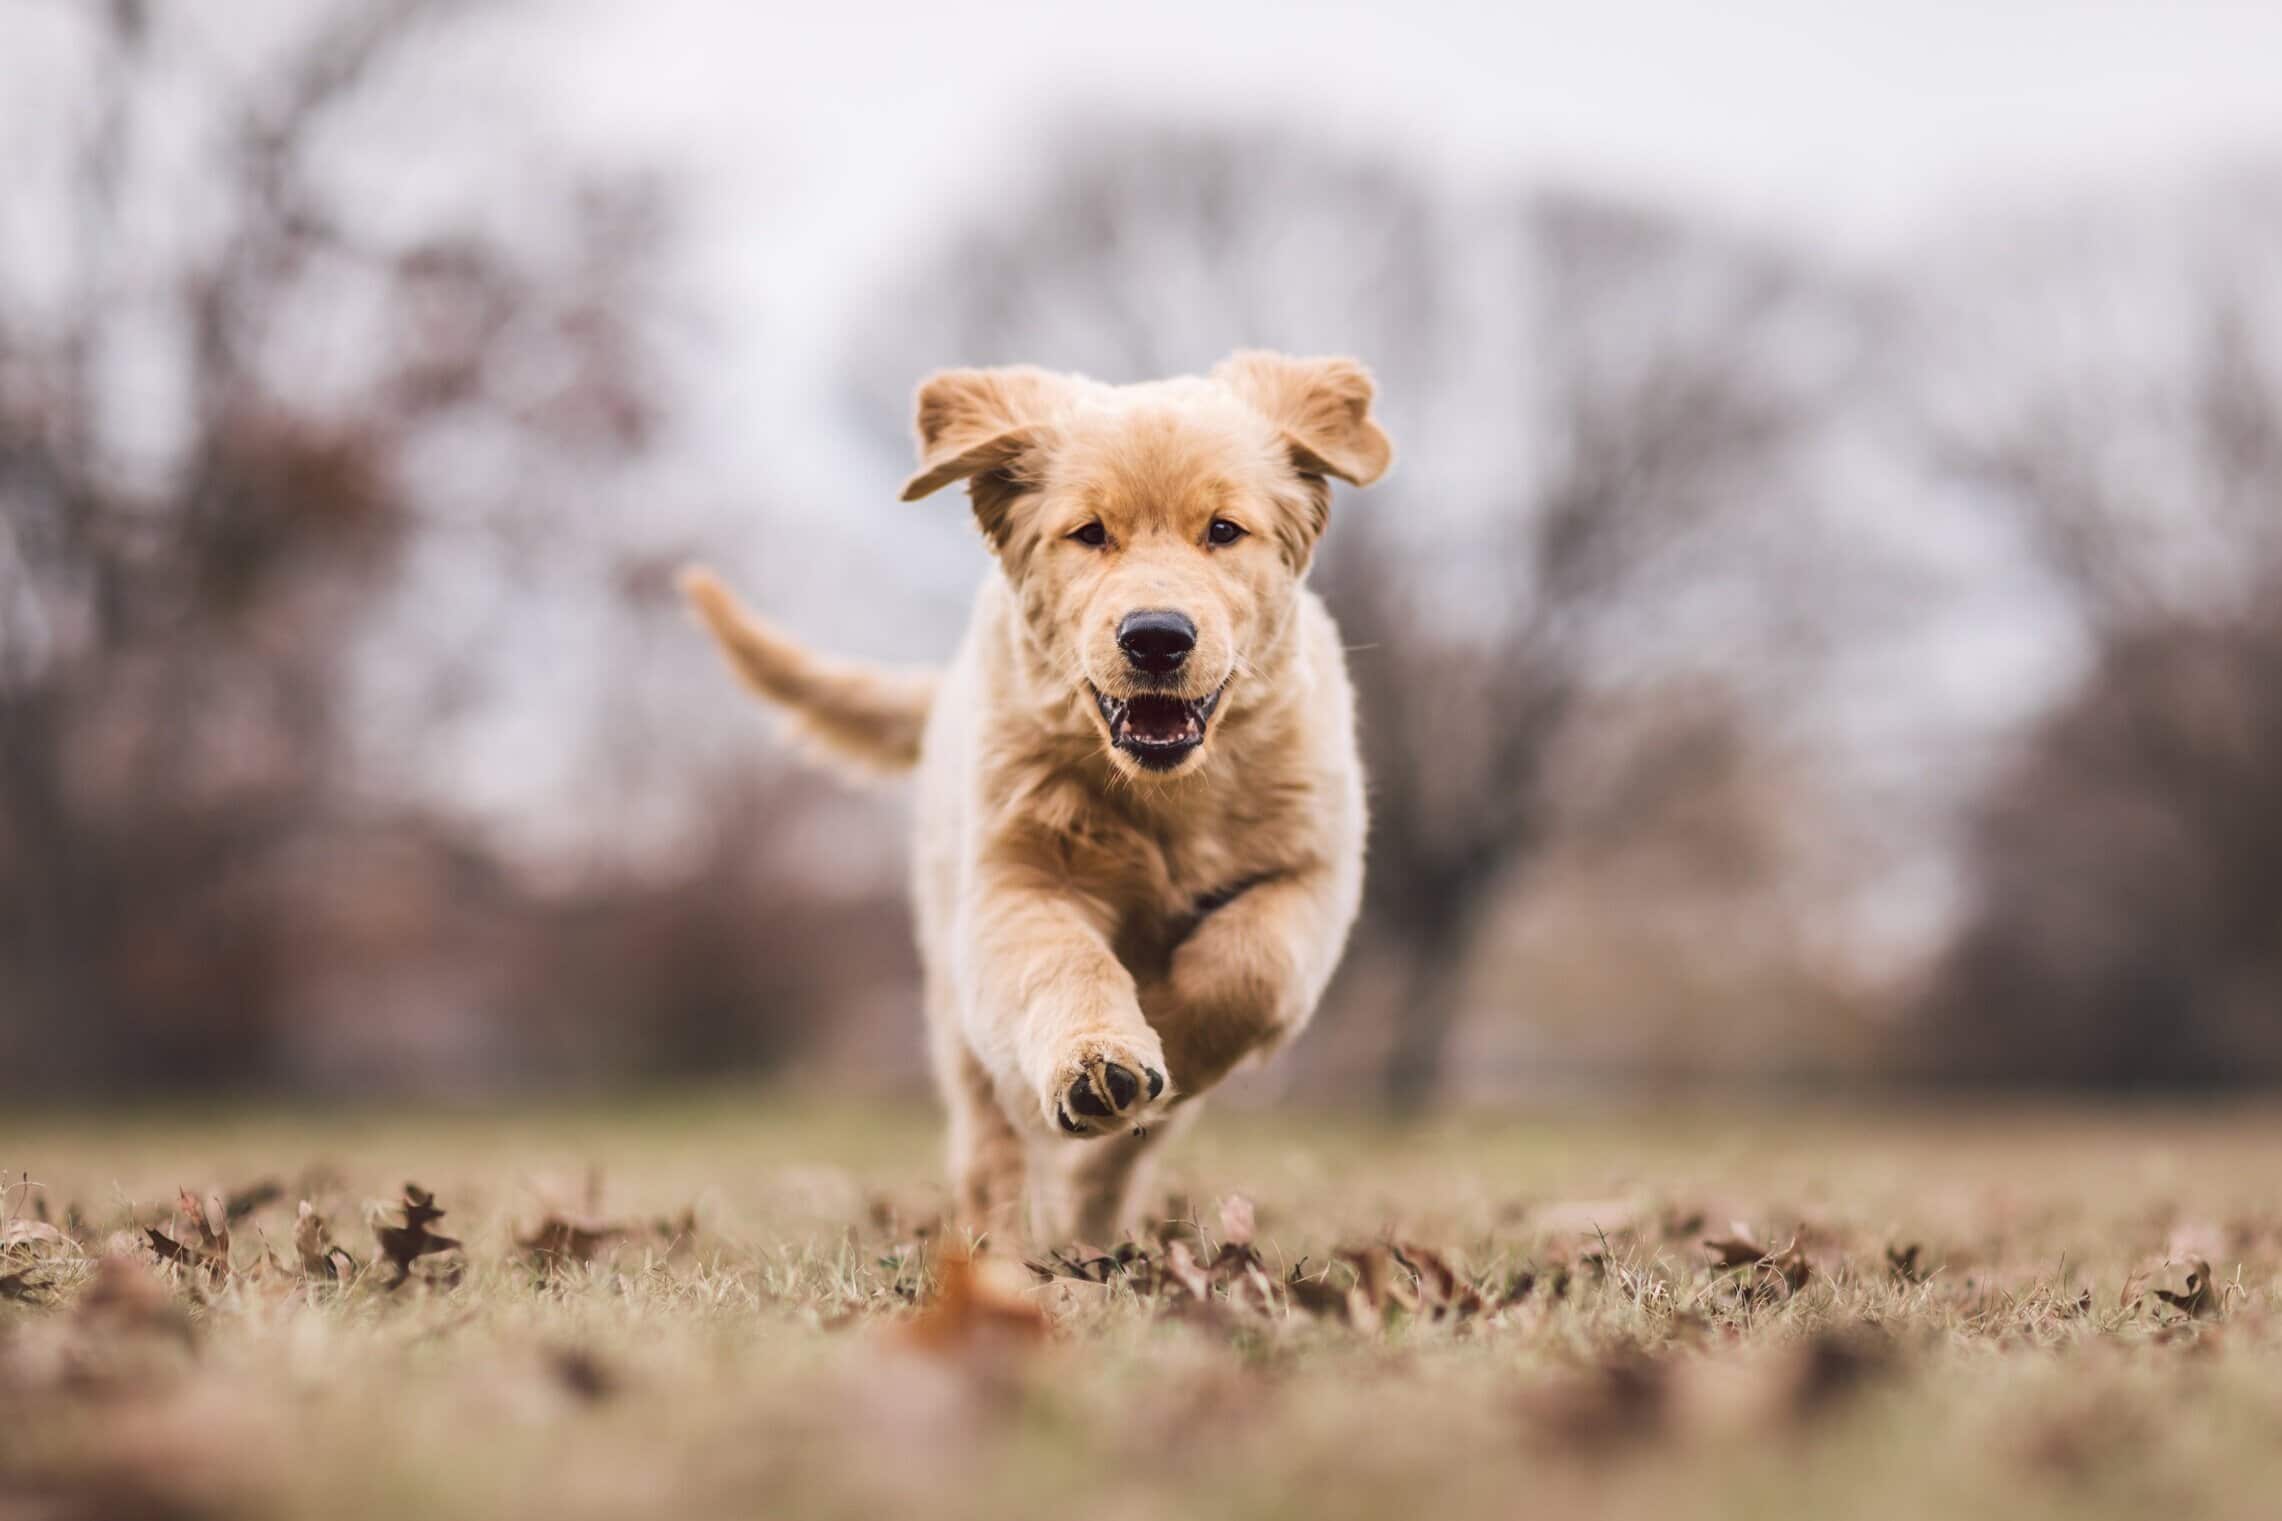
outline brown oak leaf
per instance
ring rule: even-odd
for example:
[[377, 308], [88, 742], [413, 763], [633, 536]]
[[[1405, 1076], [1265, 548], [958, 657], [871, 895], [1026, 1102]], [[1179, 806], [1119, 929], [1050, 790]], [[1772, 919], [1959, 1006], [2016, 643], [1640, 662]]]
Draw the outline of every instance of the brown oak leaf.
[[436, 1234], [428, 1228], [446, 1212], [435, 1206], [432, 1194], [409, 1181], [403, 1189], [403, 1225], [376, 1225], [375, 1235], [382, 1252], [396, 1269], [396, 1276], [388, 1286], [392, 1289], [401, 1286], [411, 1275], [413, 1265], [420, 1257], [458, 1248], [461, 1243], [456, 1239]]
[[1440, 1253], [1405, 1242], [1392, 1248], [1396, 1259], [1416, 1277], [1419, 1309], [1432, 1318], [1466, 1318], [1481, 1313], [1486, 1307], [1483, 1297], [1473, 1283], [1461, 1273]]
[[2209, 1262], [2201, 1258], [2192, 1258], [2183, 1262], [2170, 1264], [2157, 1271], [2150, 1283], [2150, 1290], [2159, 1301], [2195, 1319], [2215, 1317], [2222, 1307], [2222, 1297], [2214, 1284]]
[[204, 1271], [217, 1285], [231, 1273], [230, 1244], [226, 1206], [218, 1194], [211, 1194], [203, 1201], [185, 1189], [179, 1191], [177, 1209], [179, 1223], [173, 1236], [155, 1226], [145, 1228], [145, 1237], [155, 1254], [163, 1261]]
[[557, 1213], [548, 1215], [528, 1234], [518, 1235], [517, 1243], [539, 1270], [552, 1270], [568, 1264], [591, 1263], [601, 1248], [627, 1235], [627, 1227], [587, 1218], [574, 1218]]

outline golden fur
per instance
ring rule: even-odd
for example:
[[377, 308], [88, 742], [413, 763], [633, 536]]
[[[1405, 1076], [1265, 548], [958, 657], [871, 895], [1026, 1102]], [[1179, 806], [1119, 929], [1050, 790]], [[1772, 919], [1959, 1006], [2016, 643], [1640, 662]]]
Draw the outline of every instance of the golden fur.
[[[1242, 1059], [1276, 1048], [1307, 1022], [1331, 974], [1360, 902], [1365, 814], [1349, 687], [1336, 629], [1302, 579], [1329, 506], [1328, 476], [1366, 485], [1385, 471], [1392, 451], [1370, 413], [1371, 379], [1356, 362], [1241, 352], [1202, 376], [1118, 388], [1027, 367], [938, 373], [918, 393], [919, 464], [906, 500], [963, 479], [995, 558], [959, 652], [939, 676], [895, 675], [822, 662], [742, 610], [713, 576], [693, 570], [686, 589], [740, 674], [829, 749], [875, 768], [919, 767], [915, 891], [933, 1056], [951, 1116], [952, 1170], [963, 1221], [976, 1230], [1007, 1230], [1028, 1182], [1040, 1234], [1104, 1239], [1118, 1226], [1137, 1165], [1177, 1117]], [[1205, 706], [1201, 745], [1146, 766], [1117, 744], [1107, 710], [1133, 695]], [[1194, 649], [1174, 676], [1137, 678], [1116, 641], [1120, 619], [1138, 609], [1177, 609], [1195, 623]]]

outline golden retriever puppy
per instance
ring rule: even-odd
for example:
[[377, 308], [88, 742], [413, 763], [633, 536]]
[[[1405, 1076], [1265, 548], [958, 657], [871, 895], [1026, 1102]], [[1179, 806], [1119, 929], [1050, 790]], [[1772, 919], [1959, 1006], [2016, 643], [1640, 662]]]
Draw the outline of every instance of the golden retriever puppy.
[[1028, 367], [941, 372], [918, 390], [919, 469], [902, 492], [911, 501], [963, 480], [994, 558], [960, 650], [940, 674], [901, 674], [824, 661], [744, 611], [710, 573], [690, 571], [684, 586], [737, 672], [823, 746], [872, 769], [919, 768], [915, 894], [932, 1054], [951, 1119], [951, 1166], [962, 1222], [975, 1231], [1009, 1230], [1028, 1188], [1039, 1235], [1105, 1240], [1116, 1230], [1146, 1150], [1234, 1065], [1286, 1042], [1310, 1019], [1359, 907], [1366, 806], [1340, 638], [1303, 578], [1328, 515], [1331, 477], [1364, 486], [1388, 468], [1391, 445], [1371, 415], [1372, 380], [1355, 361], [1244, 352], [1199, 377], [1117, 387]]

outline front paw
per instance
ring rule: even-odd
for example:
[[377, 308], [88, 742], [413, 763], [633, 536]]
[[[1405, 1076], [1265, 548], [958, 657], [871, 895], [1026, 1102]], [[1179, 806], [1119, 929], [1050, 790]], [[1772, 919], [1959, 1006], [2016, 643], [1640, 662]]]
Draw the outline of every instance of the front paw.
[[1059, 1064], [1042, 1097], [1048, 1118], [1062, 1132], [1077, 1137], [1096, 1137], [1144, 1127], [1169, 1096], [1163, 1053], [1151, 1042], [1148, 1046], [1113, 1039], [1089, 1041]]

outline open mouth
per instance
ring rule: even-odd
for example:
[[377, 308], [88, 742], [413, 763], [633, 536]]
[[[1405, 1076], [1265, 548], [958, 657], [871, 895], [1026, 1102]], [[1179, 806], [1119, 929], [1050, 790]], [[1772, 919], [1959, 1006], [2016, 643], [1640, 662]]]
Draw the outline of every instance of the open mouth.
[[1207, 727], [1225, 689], [1225, 684], [1203, 697], [1188, 699], [1144, 693], [1120, 699], [1093, 688], [1094, 700], [1108, 728], [1113, 745], [1148, 770], [1172, 770], [1204, 743]]

